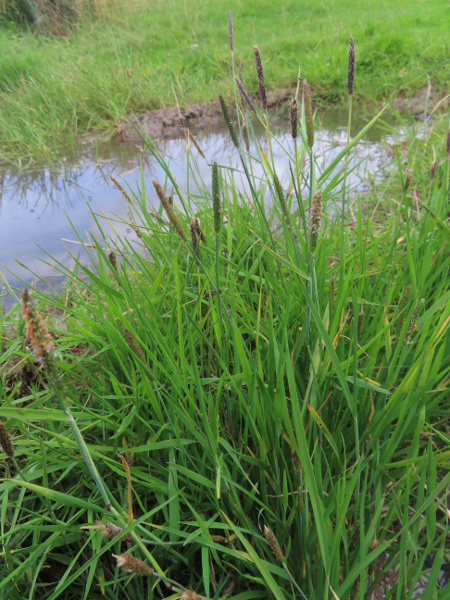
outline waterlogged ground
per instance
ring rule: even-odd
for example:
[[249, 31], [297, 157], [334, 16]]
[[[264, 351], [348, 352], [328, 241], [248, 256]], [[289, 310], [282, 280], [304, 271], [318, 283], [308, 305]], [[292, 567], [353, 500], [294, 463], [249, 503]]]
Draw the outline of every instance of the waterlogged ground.
[[[132, 195], [145, 191], [148, 203], [160, 209], [151, 181], [156, 178], [165, 183], [165, 173], [147, 148], [138, 145], [98, 142], [93, 146], [90, 141], [80, 148], [76, 156], [67, 158], [65, 168], [11, 171], [0, 174], [0, 274], [3, 290], [6, 294], [6, 282], [12, 287], [20, 289], [26, 284], [53, 285], [59, 280], [54, 260], [68, 267], [74, 262], [70, 254], [79, 255], [87, 262], [76, 233], [85, 241], [99, 233], [94, 214], [97, 218], [112, 247], [118, 236], [128, 236], [134, 240], [134, 232], [121, 221], [128, 218], [129, 205], [108, 177], [113, 174]], [[195, 159], [198, 166], [197, 182], [192, 174], [187, 178], [186, 155], [187, 143], [185, 138], [167, 139], [159, 143], [159, 148], [176, 179], [181, 191], [196, 200], [201, 181], [210, 189], [210, 164], [215, 160], [221, 165], [234, 167], [232, 173], [237, 187], [245, 189], [238, 155], [225, 130], [216, 128], [213, 132], [200, 132], [195, 136], [205, 154], [206, 160], [191, 146], [191, 160]], [[383, 169], [391, 159], [387, 145], [393, 141], [392, 130], [382, 126], [371, 130], [368, 136], [351, 151], [349, 163], [348, 193], [354, 197], [383, 177]], [[323, 115], [321, 130], [317, 132], [314, 147], [317, 168], [320, 173], [345, 145], [347, 138], [345, 113], [334, 112]], [[289, 172], [289, 156], [282, 147], [293, 153], [293, 143], [286, 119], [278, 119], [271, 128], [281, 145], [273, 144], [276, 170], [282, 182], [286, 182]], [[328, 210], [338, 212], [341, 194], [328, 200]], [[361, 121], [356, 123], [352, 133], [356, 134], [366, 123]], [[260, 143], [266, 149], [265, 137], [261, 133]], [[255, 177], [261, 177], [262, 169], [255, 169]], [[257, 148], [253, 145], [250, 152], [257, 156]], [[265, 198], [268, 209], [272, 198]], [[4, 297], [4, 303], [9, 304], [12, 299]]]

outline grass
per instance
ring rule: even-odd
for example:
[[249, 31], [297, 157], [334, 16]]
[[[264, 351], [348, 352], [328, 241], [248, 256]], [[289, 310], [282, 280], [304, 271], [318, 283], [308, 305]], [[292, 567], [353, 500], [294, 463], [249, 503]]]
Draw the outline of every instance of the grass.
[[[56, 265], [67, 278], [67, 289], [59, 295], [29, 294], [1, 319], [0, 406], [1, 477], [0, 482], [0, 595], [9, 599], [181, 598], [280, 599], [370, 598], [380, 576], [395, 571], [396, 581], [386, 598], [412, 599], [420, 577], [426, 573], [425, 600], [448, 597], [438, 584], [439, 571], [448, 554], [450, 314], [448, 201], [450, 172], [449, 119], [435, 119], [420, 130], [408, 129], [404, 144], [394, 149], [393, 167], [384, 182], [363, 196], [346, 197], [343, 218], [333, 218], [345, 195], [349, 153], [381, 115], [375, 116], [322, 173], [315, 167], [313, 138], [308, 113], [300, 99], [300, 133], [284, 151], [292, 176], [279, 182], [271, 152], [276, 143], [266, 113], [257, 112], [268, 138], [252, 155], [245, 151], [239, 131], [254, 129], [248, 110], [234, 129], [240, 146], [241, 173], [213, 166], [213, 185], [199, 176], [197, 150], [188, 147], [185, 170], [198, 191], [182, 192], [152, 140], [145, 144], [165, 170], [166, 181], [127, 199], [138, 242], [122, 239], [113, 248], [102, 232], [102, 218], [95, 216], [97, 235], [84, 244], [92, 266], [77, 261], [75, 270]], [[167, 207], [153, 214], [147, 200], [157, 195]], [[172, 211], [165, 195], [178, 199]], [[357, 104], [349, 102], [349, 122]], [[255, 168], [263, 169], [263, 178], [254, 177]]]
[[[82, 23], [70, 36], [61, 38], [40, 36], [7, 24], [0, 28], [0, 147], [3, 160], [57, 160], [79, 135], [89, 132], [112, 132], [125, 113], [175, 105], [175, 93], [180, 103], [216, 100], [218, 91], [230, 96], [232, 91], [226, 20], [231, 4], [223, 2], [142, 1], [128, 4], [126, 9], [111, 0], [107, 6], [103, 1], [96, 20]], [[256, 93], [257, 87], [251, 43], [257, 43], [264, 58], [264, 69], [272, 91], [294, 85], [298, 64], [314, 89], [316, 102], [328, 103], [344, 99], [348, 37], [351, 32], [356, 42], [358, 83], [354, 98], [374, 105], [397, 95], [408, 97], [431, 82], [441, 96], [447, 91], [450, 78], [445, 1], [436, 0], [411, 3], [405, 0], [396, 3], [337, 0], [315, 5], [296, 2], [236, 2], [231, 6], [236, 33], [235, 62], [242, 61], [245, 81], [250, 93]]]

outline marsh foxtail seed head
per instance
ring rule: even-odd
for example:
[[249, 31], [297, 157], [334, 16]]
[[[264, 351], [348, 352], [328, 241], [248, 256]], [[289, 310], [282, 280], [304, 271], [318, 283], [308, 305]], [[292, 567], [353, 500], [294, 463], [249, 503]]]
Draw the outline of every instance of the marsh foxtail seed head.
[[272, 530], [268, 526], [264, 525], [264, 536], [267, 540], [269, 544], [273, 554], [279, 561], [283, 563], [285, 562], [285, 558]]
[[197, 219], [193, 217], [192, 216], [190, 227], [191, 238], [191, 242], [196, 259], [198, 260], [199, 256], [198, 243], [198, 229], [199, 225]]
[[[107, 539], [112, 539], [118, 536], [123, 530], [123, 528], [117, 526], [110, 522], [104, 523], [97, 521], [95, 525], [80, 526], [80, 530], [99, 530], [103, 536], [109, 538]], [[132, 543], [134, 538], [128, 533], [121, 537], [121, 541], [128, 543]]]
[[240, 81], [243, 83], [243, 67], [242, 62], [239, 62], [239, 64], [238, 68]]
[[312, 109], [312, 100], [311, 91], [308, 82], [304, 79], [303, 86], [304, 104], [306, 125], [307, 141], [309, 148], [312, 149], [314, 142], [314, 131]]
[[192, 590], [185, 590], [181, 596], [180, 600], [201, 600], [201, 597], [196, 594], [197, 593]]
[[221, 225], [221, 213], [220, 198], [219, 175], [218, 165], [215, 161], [212, 167], [212, 184], [213, 206], [213, 214], [215, 234], [219, 234]]
[[291, 225], [290, 220], [290, 215], [283, 189], [280, 182], [278, 177], [274, 171], [273, 177], [274, 181], [274, 186], [279, 200], [286, 226], [289, 230]]
[[11, 438], [5, 428], [3, 423], [0, 418], [0, 446], [5, 453], [9, 458], [14, 458], [14, 447]]
[[153, 180], [153, 185], [160, 201], [164, 208], [166, 213], [174, 228], [183, 241], [187, 241], [188, 239], [186, 233], [182, 227], [178, 217], [173, 209], [171, 204], [169, 200], [166, 196], [158, 180]]
[[257, 74], [259, 86], [261, 100], [263, 109], [265, 112], [267, 109], [267, 103], [266, 88], [265, 84], [263, 68], [261, 59], [260, 54], [258, 48], [254, 45], [254, 50], [256, 65]]
[[406, 192], [410, 186], [412, 179], [413, 172], [412, 168], [407, 169], [407, 173], [404, 184], [404, 191]]
[[109, 175], [110, 179], [118, 190], [119, 190], [124, 197], [127, 201], [127, 202], [132, 203], [132, 200], [130, 196], [116, 178], [112, 175]]
[[233, 30], [232, 17], [232, 13], [230, 9], [229, 13], [229, 17], [228, 21], [229, 27], [229, 36], [231, 52], [233, 53], [234, 49], [233, 44]]
[[230, 134], [230, 136], [236, 148], [239, 148], [239, 144], [238, 140], [231, 118], [228, 108], [224, 98], [223, 98], [222, 94], [219, 94], [219, 100], [221, 108], [222, 114]]
[[34, 306], [29, 293], [27, 290], [23, 290], [21, 297], [22, 297], [22, 305], [21, 310], [26, 322], [26, 335], [34, 349], [35, 356], [39, 359], [46, 359], [54, 349], [54, 345], [49, 332], [40, 315], [36, 310]]
[[108, 254], [108, 258], [111, 265], [114, 269], [117, 273], [118, 271], [117, 256], [115, 251], [114, 250], [110, 250]]
[[201, 156], [206, 160], [206, 157], [202, 149], [198, 143], [196, 139], [190, 130], [188, 128], [188, 133], [189, 141], [190, 139], [193, 143], [195, 147]]
[[126, 572], [131, 573], [136, 573], [140, 575], [148, 576], [154, 573], [154, 569], [150, 567], [142, 561], [136, 558], [129, 554], [114, 555], [113, 553], [113, 557], [117, 559], [117, 566]]
[[290, 117], [291, 121], [291, 128], [292, 138], [295, 139], [297, 138], [298, 130], [298, 107], [296, 99], [295, 98], [292, 100], [291, 107]]
[[242, 96], [250, 108], [254, 113], [256, 116], [257, 114], [256, 107], [248, 94], [243, 84], [240, 80], [236, 78], [236, 83], [241, 96]]
[[348, 58], [348, 76], [347, 87], [349, 96], [353, 95], [354, 80], [355, 72], [355, 50], [353, 37], [350, 34], [350, 40]]
[[247, 151], [248, 153], [250, 150], [250, 145], [249, 134], [247, 124], [245, 120], [242, 110], [240, 111], [242, 123], [241, 130], [242, 128], [242, 135], [244, 140], [244, 144]]
[[317, 191], [313, 196], [311, 213], [310, 222], [310, 244], [311, 252], [314, 252], [316, 248], [318, 239], [318, 235], [322, 216], [322, 195], [320, 191]]
[[141, 349], [139, 345], [132, 334], [131, 333], [126, 327], [124, 330], [125, 336], [130, 346], [137, 356], [145, 363], [145, 359]]
[[447, 133], [446, 140], [446, 150], [447, 158], [450, 159], [450, 129]]

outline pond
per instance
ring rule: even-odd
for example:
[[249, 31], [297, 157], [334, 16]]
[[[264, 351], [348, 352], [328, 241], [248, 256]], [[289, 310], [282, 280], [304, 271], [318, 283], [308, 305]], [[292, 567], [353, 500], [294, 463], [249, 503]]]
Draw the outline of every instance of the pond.
[[[67, 158], [63, 167], [53, 170], [47, 167], [31, 170], [11, 170], [0, 175], [0, 279], [5, 294], [6, 284], [19, 289], [34, 282], [41, 287], [47, 282], [51, 286], [59, 277], [51, 263], [53, 259], [69, 267], [73, 261], [70, 253], [83, 257], [76, 231], [84, 241], [98, 229], [94, 222], [93, 213], [100, 216], [102, 227], [113, 247], [116, 236], [135, 236], [134, 232], [121, 221], [127, 219], [129, 205], [108, 177], [113, 174], [132, 195], [145, 188], [149, 203], [159, 206], [151, 181], [156, 178], [163, 184], [166, 178], [163, 170], [145, 146], [111, 142], [91, 141], [78, 148], [76, 155]], [[390, 158], [387, 149], [393, 134], [387, 134], [388, 129], [378, 128], [370, 130], [369, 135], [351, 151], [349, 163], [350, 174], [347, 186], [350, 195], [367, 190], [369, 185], [383, 177], [383, 168]], [[211, 132], [200, 131], [195, 136], [206, 157], [205, 161], [192, 145], [192, 158], [198, 163], [199, 179], [210, 187], [210, 165], [213, 161], [236, 169], [233, 173], [238, 188], [243, 186], [238, 155], [225, 128], [215, 128]], [[322, 115], [320, 130], [316, 132], [314, 151], [319, 172], [326, 167], [347, 142], [346, 113], [334, 111]], [[163, 140], [158, 145], [182, 192], [194, 197], [198, 188], [193, 178], [187, 179], [186, 158], [187, 143], [185, 138]], [[270, 127], [280, 144], [273, 144], [276, 170], [280, 180], [285, 182], [289, 174], [289, 159], [282, 147], [293, 153], [293, 142], [287, 126], [290, 120], [278, 117]], [[366, 123], [355, 123], [354, 132], [358, 132]], [[11, 299], [5, 296], [4, 305], [11, 305]], [[264, 134], [260, 132], [261, 145], [265, 145]], [[250, 152], [255, 155], [257, 148], [252, 146]], [[111, 218], [111, 223], [107, 222], [104, 216]]]

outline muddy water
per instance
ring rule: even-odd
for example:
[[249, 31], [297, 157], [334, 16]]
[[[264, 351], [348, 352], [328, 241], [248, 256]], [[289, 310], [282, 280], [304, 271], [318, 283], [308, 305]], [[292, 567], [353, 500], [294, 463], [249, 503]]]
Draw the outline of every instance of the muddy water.
[[[4, 279], [9, 285], [20, 289], [26, 284], [36, 283], [40, 286], [51, 285], [59, 278], [53, 264], [55, 260], [67, 267], [74, 263], [70, 253], [83, 256], [75, 230], [84, 241], [98, 229], [92, 214], [100, 215], [102, 228], [113, 245], [117, 235], [133, 237], [134, 233], [119, 220], [127, 218], [128, 204], [108, 179], [111, 173], [133, 194], [144, 188], [149, 202], [158, 205], [151, 182], [155, 177], [163, 183], [165, 179], [164, 171], [146, 148], [140, 146], [97, 142], [87, 143], [79, 149], [76, 156], [67, 158], [65, 166], [56, 170], [44, 169], [0, 172], [0, 282], [5, 293]], [[386, 136], [381, 129], [370, 131], [369, 136], [352, 151], [349, 169], [354, 169], [349, 179], [349, 193], [365, 191], [371, 181], [381, 177], [382, 165], [387, 162]], [[199, 132], [196, 137], [206, 156], [206, 161], [192, 148], [192, 152], [198, 164], [199, 176], [210, 188], [210, 163], [216, 161], [222, 165], [230, 165], [239, 170], [233, 171], [237, 187], [242, 187], [241, 166], [236, 152], [225, 129], [216, 130], [206, 133]], [[319, 173], [345, 145], [347, 135], [345, 127], [336, 127], [336, 121], [345, 124], [345, 114], [332, 113], [323, 117], [323, 126], [317, 133], [314, 148]], [[186, 177], [186, 138], [161, 141], [159, 148], [183, 192], [195, 197], [197, 190], [194, 179]], [[287, 181], [289, 160], [284, 150], [274, 143], [275, 164], [280, 180]], [[285, 120], [276, 122], [272, 129], [280, 144], [293, 152], [292, 139]], [[356, 123], [355, 133], [365, 124]], [[258, 149], [251, 147], [251, 153], [256, 154]], [[111, 219], [112, 226], [102, 215]], [[265, 146], [263, 135], [260, 142]], [[262, 174], [257, 168], [255, 175]], [[37, 283], [37, 277], [44, 279]]]

